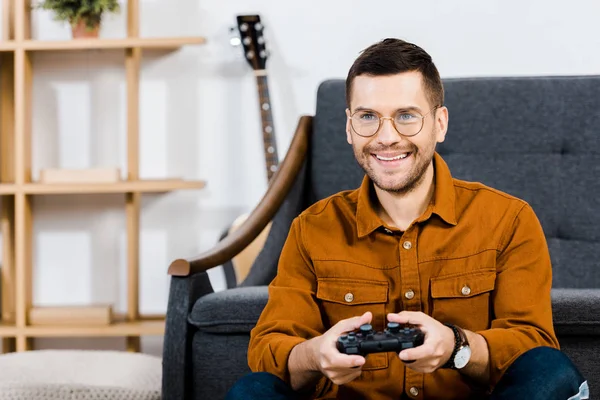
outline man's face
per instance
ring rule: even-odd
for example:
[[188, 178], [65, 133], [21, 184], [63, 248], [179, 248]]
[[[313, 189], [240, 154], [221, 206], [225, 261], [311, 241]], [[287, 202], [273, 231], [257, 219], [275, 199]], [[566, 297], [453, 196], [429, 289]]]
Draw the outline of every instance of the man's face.
[[[406, 194], [418, 186], [431, 162], [435, 151], [436, 143], [444, 141], [448, 118], [447, 108], [443, 107], [430, 111], [435, 106], [429, 103], [422, 82], [422, 75], [418, 72], [408, 72], [389, 76], [376, 76], [360, 75], [353, 80], [350, 105], [351, 109], [346, 111], [348, 117], [358, 109], [374, 111], [385, 117], [411, 118], [411, 114], [425, 116], [422, 129], [416, 136], [406, 137], [399, 134], [394, 127], [391, 120], [384, 120], [379, 130], [373, 137], [360, 137], [353, 129], [348, 118], [346, 128], [348, 143], [352, 145], [356, 159], [373, 182], [382, 190]], [[403, 116], [403, 112], [410, 114]]]

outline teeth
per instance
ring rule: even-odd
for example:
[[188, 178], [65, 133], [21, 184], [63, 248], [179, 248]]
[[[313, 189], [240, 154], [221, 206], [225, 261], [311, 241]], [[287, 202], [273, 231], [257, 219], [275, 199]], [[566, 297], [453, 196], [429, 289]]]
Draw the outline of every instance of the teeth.
[[390, 158], [377, 155], [375, 156], [379, 159], [385, 161], [390, 161], [402, 159], [407, 157], [408, 155], [408, 153], [404, 153], [394, 157], [392, 157]]

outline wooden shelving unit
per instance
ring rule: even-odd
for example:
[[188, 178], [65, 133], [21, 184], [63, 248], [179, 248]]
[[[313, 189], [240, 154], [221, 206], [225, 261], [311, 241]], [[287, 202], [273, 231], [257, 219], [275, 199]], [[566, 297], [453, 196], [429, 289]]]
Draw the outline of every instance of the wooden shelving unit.
[[[3, 28], [0, 49], [0, 192], [2, 199], [0, 214], [0, 225], [3, 241], [1, 276], [2, 309], [0, 324], [3, 351], [25, 351], [31, 349], [33, 337], [92, 337], [120, 336], [126, 338], [128, 351], [140, 351], [140, 337], [146, 335], [162, 335], [164, 331], [164, 318], [160, 316], [152, 318], [139, 316], [139, 226], [141, 195], [145, 193], [160, 193], [178, 190], [204, 188], [204, 182], [175, 179], [155, 180], [141, 180], [139, 176], [139, 80], [142, 51], [172, 51], [186, 45], [202, 45], [206, 40], [201, 37], [139, 38], [139, 0], [128, 0], [127, 5], [127, 37], [120, 39], [76, 39], [65, 41], [44, 41], [31, 39], [31, 15], [29, 0], [3, 0]], [[31, 121], [33, 66], [32, 54], [41, 51], [82, 51], [90, 50], [124, 51], [127, 94], [127, 180], [114, 183], [60, 184], [44, 184], [32, 182], [31, 159]], [[108, 326], [33, 326], [28, 323], [28, 313], [32, 305], [33, 197], [38, 195], [101, 194], [104, 193], [123, 194], [125, 199], [125, 212], [127, 236], [127, 313]]]
[[120, 50], [138, 48], [149, 50], [166, 50], [164, 51], [176, 50], [185, 45], [204, 44], [206, 39], [200, 37], [178, 37], [174, 38], [134, 38], [112, 39], [79, 39], [75, 41], [70, 40], [64, 41], [49, 41], [25, 40], [21, 42], [11, 41], [7, 41], [0, 44], [0, 52], [9, 52], [20, 48], [29, 51], [57, 51], [80, 50], [90, 50], [94, 49], [103, 50]]

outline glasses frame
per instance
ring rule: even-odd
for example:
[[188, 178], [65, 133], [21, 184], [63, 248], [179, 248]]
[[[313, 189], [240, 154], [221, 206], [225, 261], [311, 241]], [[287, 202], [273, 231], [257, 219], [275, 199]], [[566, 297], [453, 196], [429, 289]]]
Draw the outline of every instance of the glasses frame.
[[[359, 136], [367, 138], [375, 136], [380, 130], [383, 124], [383, 120], [390, 120], [394, 128], [398, 134], [404, 137], [413, 137], [419, 134], [422, 130], [424, 125], [424, 121], [426, 117], [439, 108], [443, 106], [437, 105], [431, 109], [424, 115], [419, 115], [421, 122], [421, 126], [419, 130], [414, 134], [410, 135], [404, 134], [399, 131], [394, 121], [394, 117], [385, 117], [377, 111], [373, 110], [357, 110], [348, 117], [350, 121], [350, 125], [354, 133], [355, 133]], [[362, 111], [368, 111], [373, 113], [377, 115], [379, 119], [379, 125], [373, 134], [369, 135], [364, 135], [357, 132], [353, 125], [353, 118], [355, 114]]]

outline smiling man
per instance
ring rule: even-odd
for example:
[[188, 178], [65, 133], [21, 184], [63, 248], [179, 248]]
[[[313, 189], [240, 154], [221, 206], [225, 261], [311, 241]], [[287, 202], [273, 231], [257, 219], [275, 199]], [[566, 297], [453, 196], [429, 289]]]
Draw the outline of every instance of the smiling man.
[[[561, 352], [553, 329], [550, 293], [552, 277], [550, 258], [543, 231], [533, 209], [522, 200], [483, 185], [454, 179], [445, 161], [435, 152], [436, 144], [445, 140], [449, 117], [440, 76], [429, 55], [416, 45], [388, 38], [367, 48], [351, 66], [346, 82], [347, 108], [346, 136], [365, 175], [362, 185], [356, 190], [342, 192], [314, 204], [295, 219], [280, 258], [278, 274], [269, 287], [269, 301], [252, 333], [248, 353], [249, 365], [254, 372], [240, 379], [229, 392], [228, 399], [299, 399], [304, 398], [375, 399], [466, 399], [472, 398], [562, 400], [587, 398], [587, 383], [567, 357]], [[337, 338], [359, 328], [368, 323], [378, 332], [399, 323], [418, 328], [424, 335], [424, 344], [398, 352], [378, 352], [364, 356], [341, 353], [336, 346]]]

